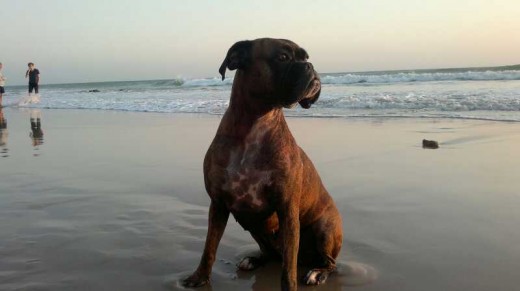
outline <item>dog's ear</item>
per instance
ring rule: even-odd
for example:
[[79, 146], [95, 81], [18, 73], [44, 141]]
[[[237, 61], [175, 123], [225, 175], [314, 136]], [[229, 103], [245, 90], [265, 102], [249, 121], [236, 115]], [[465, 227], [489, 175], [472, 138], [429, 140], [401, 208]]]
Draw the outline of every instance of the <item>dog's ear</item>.
[[313, 96], [307, 97], [303, 99], [298, 102], [302, 108], [307, 109], [309, 109], [313, 103], [314, 104], [317, 101], [320, 95], [321, 91], [321, 89]]
[[226, 79], [225, 78], [225, 74], [226, 68], [230, 70], [241, 69], [246, 68], [249, 64], [251, 60], [251, 55], [252, 41], [239, 41], [232, 46], [228, 51], [226, 56], [222, 64], [219, 69], [219, 72], [222, 76], [222, 80]]

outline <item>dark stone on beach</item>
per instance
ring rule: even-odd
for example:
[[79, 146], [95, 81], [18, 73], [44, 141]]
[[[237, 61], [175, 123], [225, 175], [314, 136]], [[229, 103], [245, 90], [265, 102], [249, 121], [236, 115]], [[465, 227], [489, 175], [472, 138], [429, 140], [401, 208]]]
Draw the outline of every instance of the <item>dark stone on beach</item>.
[[90, 92], [94, 93], [101, 92], [99, 90], [95, 89], [87, 91]]
[[431, 149], [435, 149], [439, 148], [439, 146], [438, 142], [433, 140], [429, 140], [423, 139], [422, 143], [422, 147], [425, 148]]

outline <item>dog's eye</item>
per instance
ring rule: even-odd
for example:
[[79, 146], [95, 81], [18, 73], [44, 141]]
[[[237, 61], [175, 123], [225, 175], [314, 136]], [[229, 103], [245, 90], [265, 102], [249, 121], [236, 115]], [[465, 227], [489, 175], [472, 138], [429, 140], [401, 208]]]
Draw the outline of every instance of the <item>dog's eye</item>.
[[283, 53], [284, 54], [280, 54], [278, 57], [278, 61], [283, 62], [285, 62], [289, 60], [289, 56], [287, 54]]

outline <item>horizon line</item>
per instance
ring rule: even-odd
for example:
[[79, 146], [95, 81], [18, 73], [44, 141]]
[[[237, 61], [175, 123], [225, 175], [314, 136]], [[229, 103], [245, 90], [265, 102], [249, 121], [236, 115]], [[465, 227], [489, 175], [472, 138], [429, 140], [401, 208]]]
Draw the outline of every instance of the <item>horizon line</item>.
[[[506, 69], [515, 70], [520, 70], [520, 63], [517, 64], [509, 65], [492, 66], [476, 67], [458, 67], [440, 68], [418, 69], [402, 69], [380, 70], [358, 71], [329, 72], [321, 73], [317, 73], [321, 75], [344, 74], [369, 74], [386, 72], [391, 73], [416, 72], [444, 71], [465, 70], [477, 69], [480, 70], [488, 70], [492, 69], [497, 70], [508, 70]], [[39, 85], [66, 85], [83, 84], [100, 83], [131, 82], [138, 82], [161, 81], [175, 80], [183, 77], [178, 77], [174, 78], [147, 79], [125, 80], [97, 81], [78, 82], [62, 83], [45, 83]], [[216, 76], [213, 77], [187, 78], [190, 80], [196, 79], [200, 79], [221, 78]], [[19, 84], [17, 85], [8, 85], [4, 87], [13, 87], [26, 86], [26, 84]]]

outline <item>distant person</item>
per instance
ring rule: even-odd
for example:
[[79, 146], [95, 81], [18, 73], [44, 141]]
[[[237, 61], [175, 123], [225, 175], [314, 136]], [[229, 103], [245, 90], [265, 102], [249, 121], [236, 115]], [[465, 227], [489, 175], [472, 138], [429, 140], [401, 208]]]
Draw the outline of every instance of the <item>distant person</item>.
[[29, 78], [28, 88], [29, 96], [32, 92], [34, 88], [35, 95], [39, 93], [38, 88], [40, 71], [36, 68], [35, 67], [34, 63], [31, 62], [27, 64], [29, 68], [26, 73], [25, 78]]
[[2, 101], [3, 95], [5, 92], [4, 85], [5, 87], [5, 82], [6, 78], [5, 78], [2, 73], [3, 65], [0, 61], [0, 109], [2, 106]]

